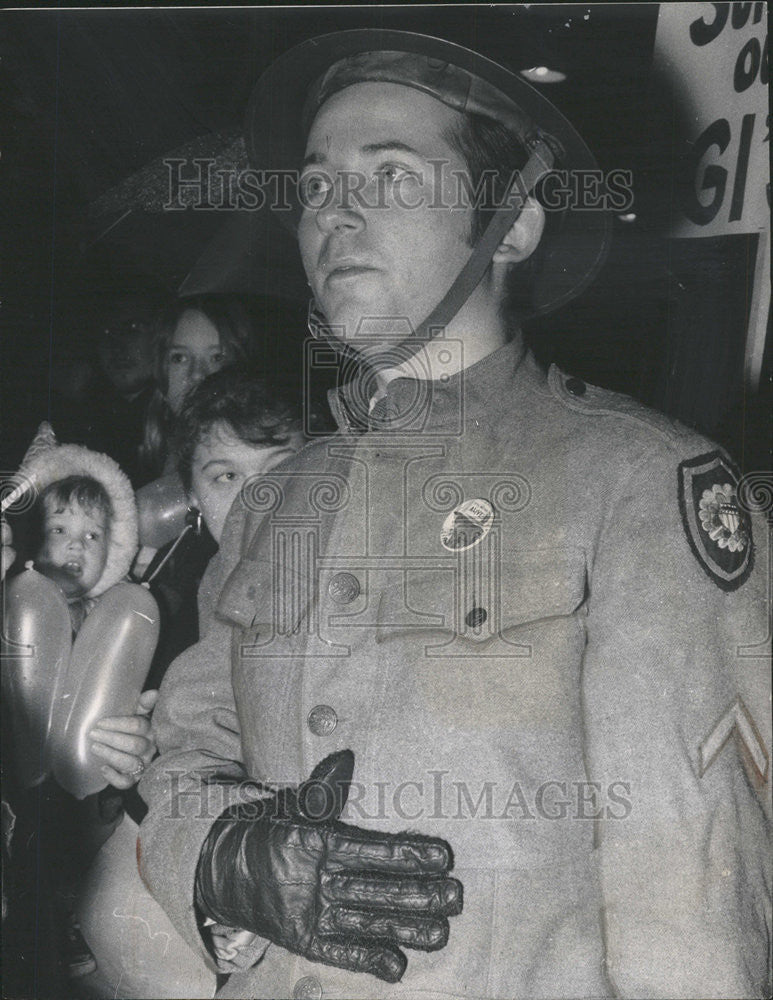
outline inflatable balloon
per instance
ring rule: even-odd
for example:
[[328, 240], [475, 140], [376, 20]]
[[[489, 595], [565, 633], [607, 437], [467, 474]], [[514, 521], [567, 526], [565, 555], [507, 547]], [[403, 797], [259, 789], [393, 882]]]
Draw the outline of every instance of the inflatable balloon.
[[29, 563], [26, 570], [7, 583], [5, 590], [5, 609], [2, 642], [2, 694], [7, 703], [14, 737], [14, 757], [22, 787], [32, 787], [44, 779], [50, 771], [49, 747], [54, 709], [57, 699], [57, 687], [66, 673], [70, 655], [72, 630], [69, 612], [62, 593], [54, 583], [33, 569]]
[[144, 547], [158, 549], [172, 541], [181, 533], [185, 526], [188, 507], [188, 501], [181, 480], [177, 474], [167, 474], [140, 488], [136, 493], [139, 521], [139, 544]]
[[101, 718], [133, 714], [147, 675], [159, 634], [159, 613], [155, 600], [144, 586], [122, 582], [109, 589], [86, 619], [73, 644], [68, 667], [62, 684], [58, 686], [50, 743], [53, 774], [59, 785], [79, 799], [100, 790], [106, 783], [100, 769], [102, 762], [91, 751], [88, 733]]

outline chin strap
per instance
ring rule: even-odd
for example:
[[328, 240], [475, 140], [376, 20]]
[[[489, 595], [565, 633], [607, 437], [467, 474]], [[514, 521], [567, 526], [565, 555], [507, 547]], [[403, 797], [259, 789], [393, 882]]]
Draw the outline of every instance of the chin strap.
[[311, 335], [330, 344], [344, 361], [358, 364], [369, 376], [386, 368], [393, 368], [412, 357], [428, 342], [441, 333], [460, 310], [482, 279], [497, 249], [521, 213], [526, 200], [541, 179], [550, 172], [562, 151], [556, 139], [538, 131], [534, 138], [525, 142], [530, 154], [524, 169], [517, 173], [504, 202], [494, 213], [485, 231], [473, 249], [467, 262], [439, 303], [411, 336], [397, 345], [390, 346], [386, 352], [365, 358], [335, 335], [313, 300], [309, 304], [308, 324]]

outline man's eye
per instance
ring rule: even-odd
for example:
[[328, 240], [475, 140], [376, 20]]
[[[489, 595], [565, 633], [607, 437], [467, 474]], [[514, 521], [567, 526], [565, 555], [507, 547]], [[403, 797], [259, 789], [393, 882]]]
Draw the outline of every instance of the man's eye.
[[416, 171], [411, 170], [398, 164], [390, 163], [386, 163], [379, 167], [375, 172], [376, 176], [391, 183], [403, 181], [409, 179], [418, 180], [419, 176]]
[[61, 527], [57, 526], [52, 526], [54, 527], [49, 528], [49, 533], [52, 534], [61, 534], [63, 533], [63, 529]]
[[187, 362], [188, 358], [187, 354], [183, 352], [170, 352], [168, 359], [170, 365], [179, 365], [183, 364]]
[[215, 478], [215, 482], [220, 483], [229, 483], [235, 481], [238, 477], [238, 473], [231, 471], [221, 473]]
[[219, 351], [211, 355], [210, 360], [211, 364], [221, 365], [225, 363], [226, 359], [226, 355], [224, 351]]
[[98, 532], [86, 532], [86, 539], [93, 541], [99, 540], [101, 536]]
[[333, 188], [332, 179], [326, 174], [319, 171], [312, 171], [301, 177], [299, 185], [299, 195], [302, 203], [306, 208], [315, 209], [323, 207], [326, 203]]

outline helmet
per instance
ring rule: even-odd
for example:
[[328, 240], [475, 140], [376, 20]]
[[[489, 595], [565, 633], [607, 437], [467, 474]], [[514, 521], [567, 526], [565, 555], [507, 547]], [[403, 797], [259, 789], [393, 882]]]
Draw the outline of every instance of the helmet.
[[[369, 81], [394, 82], [419, 89], [458, 110], [487, 116], [508, 127], [532, 155], [536, 168], [530, 187], [553, 167], [569, 171], [597, 171], [597, 162], [580, 135], [551, 102], [517, 74], [463, 46], [424, 34], [382, 29], [359, 29], [337, 32], [302, 42], [280, 56], [263, 74], [252, 93], [245, 120], [245, 140], [251, 165], [256, 169], [282, 173], [297, 171], [303, 159], [307, 133], [317, 110], [328, 97], [352, 83]], [[611, 228], [608, 213], [569, 203], [562, 211], [541, 260], [532, 291], [532, 310], [522, 318], [549, 313], [579, 295], [596, 276], [608, 252]], [[518, 216], [518, 205], [506, 213], [500, 210], [499, 231], [483, 237], [471, 255], [470, 263], [431, 318], [433, 327], [443, 326], [453, 317], [482, 276], [500, 240]], [[266, 242], [266, 220], [242, 218], [236, 226], [243, 230], [232, 246], [231, 254], [245, 251], [246, 243]], [[285, 231], [294, 231], [302, 208], [299, 202], [273, 208]], [[202, 290], [201, 278], [214, 272], [206, 266], [206, 253], [182, 290], [185, 295]], [[221, 238], [211, 264], [223, 275], [229, 268], [223, 256], [226, 241]], [[198, 273], [199, 285], [189, 281]]]

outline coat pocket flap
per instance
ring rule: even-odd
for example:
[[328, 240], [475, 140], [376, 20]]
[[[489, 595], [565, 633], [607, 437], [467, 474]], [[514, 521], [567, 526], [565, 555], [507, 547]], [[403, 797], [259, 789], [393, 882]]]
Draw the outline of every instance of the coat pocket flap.
[[378, 611], [378, 637], [382, 641], [393, 634], [410, 631], [453, 633], [475, 642], [483, 642], [508, 630], [551, 618], [572, 615], [584, 601], [586, 584], [586, 564], [584, 550], [566, 547], [529, 550], [508, 550], [499, 560], [460, 561], [447, 567], [434, 569], [406, 569], [400, 582], [385, 589], [380, 596]]
[[242, 558], [227, 580], [217, 605], [217, 616], [222, 620], [247, 628], [263, 627], [263, 631], [269, 630], [274, 635], [288, 634], [296, 631], [300, 622], [306, 614], [313, 595], [310, 574], [294, 569], [289, 561]]

